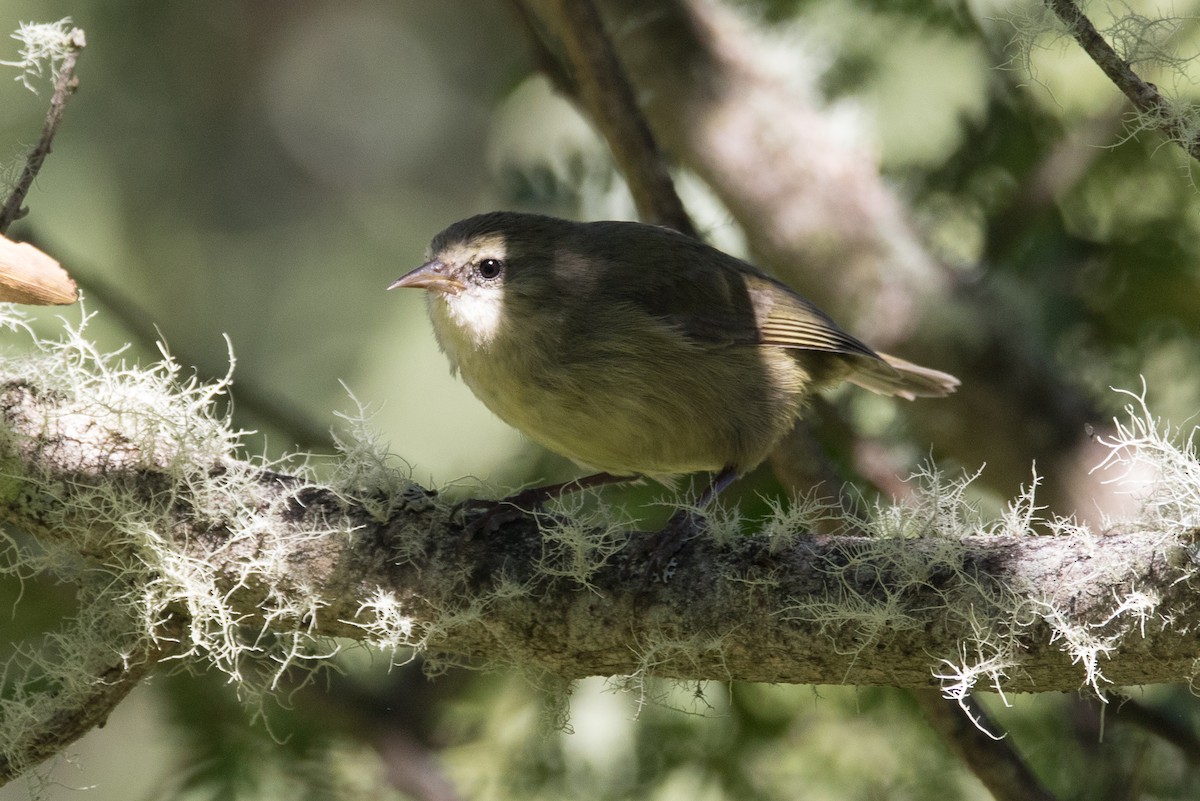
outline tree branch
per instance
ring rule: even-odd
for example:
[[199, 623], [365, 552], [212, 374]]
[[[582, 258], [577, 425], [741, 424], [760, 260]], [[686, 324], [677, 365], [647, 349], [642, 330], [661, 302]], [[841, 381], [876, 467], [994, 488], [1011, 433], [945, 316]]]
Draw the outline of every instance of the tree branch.
[[[4, 747], [0, 749], [0, 787], [43, 761], [56, 755], [96, 727], [103, 726], [112, 710], [164, 660], [178, 651], [179, 626], [168, 622], [157, 632], [161, 638], [141, 637], [132, 648], [119, 653], [113, 646], [85, 654], [88, 664], [77, 667], [91, 680], [64, 687], [56, 683], [52, 689], [23, 693], [8, 701], [6, 711], [16, 713], [15, 707], [20, 704], [25, 717], [34, 711], [35, 720], [24, 720], [17, 724], [22, 735], [4, 739]], [[53, 701], [35, 705], [29, 695], [54, 696]], [[34, 710], [44, 710], [46, 714], [38, 716]]]
[[[1124, 722], [1141, 727], [1149, 733], [1169, 743], [1179, 749], [1190, 765], [1200, 765], [1200, 737], [1189, 723], [1188, 707], [1183, 705], [1169, 709], [1144, 703], [1128, 696], [1115, 698], [1106, 711], [1114, 716], [1117, 721]], [[1097, 730], [1102, 726], [1097, 719]]]
[[[410, 644], [473, 658], [536, 667], [566, 678], [631, 673], [678, 678], [931, 687], [937, 674], [979, 668], [976, 678], [1011, 691], [1045, 691], [1187, 680], [1193, 673], [1200, 642], [1179, 634], [1200, 623], [1194, 592], [1193, 531], [1171, 535], [1131, 532], [1051, 537], [927, 536], [913, 538], [737, 536], [696, 536], [687, 543], [666, 581], [652, 581], [636, 547], [640, 534], [592, 528], [566, 518], [522, 516], [488, 537], [469, 539], [444, 503], [412, 484], [387, 501], [390, 515], [379, 518], [380, 498], [353, 503], [343, 491], [226, 458], [211, 464], [180, 464], [177, 445], [158, 441], [153, 452], [135, 444], [145, 436], [90, 417], [86, 406], [30, 384], [9, 382], [0, 393], [6, 435], [0, 455], [4, 476], [0, 516], [46, 541], [69, 545], [92, 561], [120, 568], [133, 548], [149, 563], [145, 542], [130, 542], [130, 530], [151, 526], [168, 553], [201, 567], [241, 626], [275, 632], [370, 639], [382, 625], [381, 594], [391, 596]], [[266, 555], [281, 553], [287, 570], [272, 573]], [[293, 618], [275, 613], [285, 605], [309, 611]], [[97, 493], [111, 511], [96, 515]], [[170, 612], [187, 617], [182, 602]]]
[[[646, 222], [667, 226], [693, 237], [699, 236], [675, 190], [667, 165], [639, 108], [623, 67], [612, 47], [603, 21], [590, 0], [551, 0], [553, 12], [546, 18], [556, 22], [555, 32], [564, 44], [572, 75], [581, 100], [608, 143], [618, 167], [625, 177], [641, 219]], [[522, 7], [520, 15], [530, 25], [527, 12]]]

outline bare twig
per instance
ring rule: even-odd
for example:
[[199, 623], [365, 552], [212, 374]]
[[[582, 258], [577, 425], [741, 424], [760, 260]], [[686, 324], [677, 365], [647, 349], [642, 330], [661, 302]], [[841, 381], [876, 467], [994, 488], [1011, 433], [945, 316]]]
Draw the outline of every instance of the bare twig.
[[1200, 160], [1200, 140], [1195, 131], [1189, 129], [1170, 101], [1161, 94], [1155, 85], [1142, 79], [1104, 38], [1074, 0], [1044, 0], [1048, 6], [1065, 26], [1081, 47], [1110, 79], [1129, 99], [1137, 110], [1152, 119], [1159, 130], [1178, 143], [1194, 158]]
[[590, 0], [552, 0], [558, 35], [562, 40], [582, 102], [607, 140], [619, 168], [627, 181], [640, 217], [647, 222], [668, 226], [691, 236], [698, 234], [675, 190], [667, 165], [641, 112], [625, 72], [613, 48], [602, 19]]
[[52, 143], [63, 118], [67, 101], [78, 87], [78, 80], [73, 73], [80, 52], [87, 45], [83, 29], [75, 28], [67, 34], [68, 47], [59, 71], [50, 105], [40, 138], [28, 157], [20, 178], [0, 210], [0, 234], [6, 233], [11, 224], [25, 215], [28, 211], [21, 206], [51, 149]]
[[998, 730], [984, 709], [971, 697], [964, 699], [962, 707], [933, 691], [915, 691], [913, 695], [927, 721], [992, 794], [997, 801], [1055, 801], [1056, 797], [1047, 790], [1033, 773], [1018, 752], [1004, 739], [998, 739], [993, 735]]

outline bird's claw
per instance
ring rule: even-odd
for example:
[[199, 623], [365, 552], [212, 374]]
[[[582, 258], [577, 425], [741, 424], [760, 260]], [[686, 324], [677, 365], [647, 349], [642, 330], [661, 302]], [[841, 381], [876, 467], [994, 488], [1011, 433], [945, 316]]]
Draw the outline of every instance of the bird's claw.
[[451, 510], [451, 520], [460, 521], [467, 539], [470, 539], [482, 533], [493, 533], [503, 526], [526, 517], [547, 514], [542, 507], [545, 501], [554, 496], [541, 488], [530, 488], [498, 500], [480, 499], [470, 499], [460, 502]]
[[689, 539], [693, 538], [706, 524], [703, 516], [690, 509], [679, 509], [659, 531], [649, 532], [633, 549], [633, 560], [645, 561], [644, 584], [661, 582], [665, 584], [671, 580], [678, 563], [677, 556]]
[[504, 525], [522, 517], [529, 512], [503, 499], [498, 500], [480, 499], [468, 499], [455, 505], [451, 511], [451, 520], [460, 524], [464, 533], [465, 539], [469, 540], [480, 534], [493, 533]]

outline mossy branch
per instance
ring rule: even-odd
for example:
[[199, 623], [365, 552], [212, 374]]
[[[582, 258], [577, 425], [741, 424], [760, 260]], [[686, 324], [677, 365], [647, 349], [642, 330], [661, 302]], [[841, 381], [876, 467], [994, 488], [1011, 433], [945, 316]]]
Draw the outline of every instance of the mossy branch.
[[[650, 574], [637, 548], [643, 535], [614, 525], [603, 508], [591, 522], [572, 514], [521, 516], [486, 536], [467, 537], [448, 504], [384, 466], [385, 454], [359, 432], [332, 482], [316, 482], [302, 464], [289, 473], [234, 457], [237, 437], [210, 409], [220, 389], [182, 380], [171, 360], [147, 370], [122, 366], [76, 337], [37, 358], [10, 359], [0, 372], [0, 519], [29, 535], [51, 554], [38, 566], [79, 580], [104, 620], [82, 626], [94, 639], [72, 645], [70, 633], [57, 636], [75, 655], [49, 661], [68, 673], [51, 681], [73, 692], [50, 691], [20, 728], [8, 708], [0, 718], [0, 778], [22, 769], [104, 718], [76, 709], [84, 702], [106, 709], [124, 693], [103, 690], [91, 701], [106, 659], [137, 666], [117, 675], [125, 690], [163, 656], [214, 665], [251, 690], [270, 692], [287, 666], [324, 658], [337, 649], [331, 638], [349, 638], [432, 659], [508, 665], [566, 680], [593, 675], [777, 682], [868, 684], [937, 689], [959, 700], [972, 690], [1055, 691], [1192, 680], [1199, 657], [1197, 591], [1195, 451], [1165, 448], [1147, 418], [1113, 446], [1113, 459], [1132, 459], [1130, 448], [1156, 458], [1170, 490], [1149, 493], [1144, 523], [1097, 534], [1063, 520], [1049, 523], [1059, 536], [1029, 536], [1037, 518], [1031, 489], [998, 524], [974, 522], [961, 484], [931, 480], [909, 506], [882, 506], [855, 522], [873, 536], [808, 536], [804, 508], [777, 512], [757, 535], [742, 535], [734, 513], [713, 513], [707, 530], [688, 541], [663, 582]], [[15, 708], [32, 698], [9, 668], [2, 702]], [[28, 571], [37, 561], [14, 546], [15, 561]]]

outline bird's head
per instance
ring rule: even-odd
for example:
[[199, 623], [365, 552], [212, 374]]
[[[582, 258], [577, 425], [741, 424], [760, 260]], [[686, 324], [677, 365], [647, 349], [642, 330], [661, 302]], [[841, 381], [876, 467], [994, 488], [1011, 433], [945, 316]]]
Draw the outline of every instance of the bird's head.
[[431, 243], [425, 263], [393, 282], [387, 289], [414, 288], [428, 290], [430, 310], [436, 324], [439, 316], [459, 329], [477, 347], [493, 340], [503, 323], [505, 307], [505, 283], [510, 271], [510, 234], [503, 217], [493, 214], [470, 218], [455, 224], [438, 234]]

